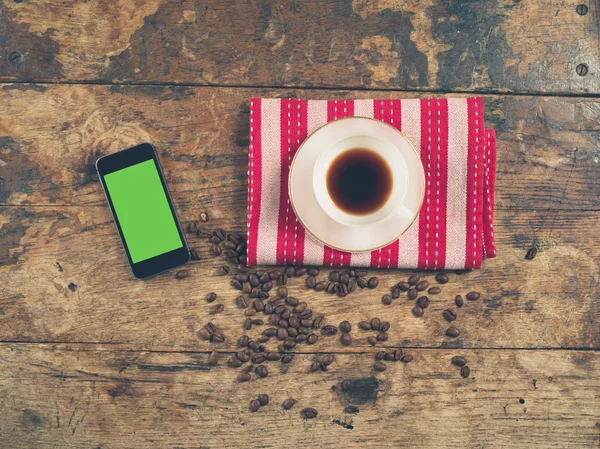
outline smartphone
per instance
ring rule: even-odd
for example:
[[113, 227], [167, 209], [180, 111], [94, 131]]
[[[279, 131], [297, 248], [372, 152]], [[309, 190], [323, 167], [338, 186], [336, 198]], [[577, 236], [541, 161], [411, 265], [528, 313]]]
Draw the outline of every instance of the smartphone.
[[186, 241], [164, 178], [155, 148], [150, 143], [144, 143], [100, 158], [96, 163], [96, 168], [133, 273], [136, 278], [144, 279], [185, 264], [190, 260], [189, 248]]

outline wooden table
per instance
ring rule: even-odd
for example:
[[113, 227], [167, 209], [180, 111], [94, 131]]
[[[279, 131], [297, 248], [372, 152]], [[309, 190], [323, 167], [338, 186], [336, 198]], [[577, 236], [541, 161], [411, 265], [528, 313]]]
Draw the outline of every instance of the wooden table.
[[[0, 287], [0, 448], [294, 447], [561, 448], [599, 447], [600, 441], [600, 77], [599, 69], [600, 3], [546, 0], [465, 2], [377, 0], [330, 1], [134, 0], [61, 1], [7, 0], [0, 2]], [[340, 298], [305, 290], [302, 279], [291, 279], [290, 290], [335, 324], [380, 316], [393, 324], [385, 348], [402, 348], [415, 357], [411, 364], [391, 363], [384, 373], [373, 373], [374, 349], [357, 330], [349, 348], [322, 339], [314, 346], [301, 345], [291, 366], [271, 361], [269, 377], [242, 385], [235, 381], [238, 371], [225, 364], [242, 332], [243, 312], [235, 307], [229, 277], [218, 274], [224, 259], [211, 257], [206, 241], [189, 237], [203, 259], [190, 265], [191, 277], [178, 281], [171, 273], [141, 283], [131, 276], [93, 166], [97, 157], [142, 141], [154, 142], [159, 151], [177, 208], [186, 226], [206, 210], [210, 229], [245, 230], [249, 97], [397, 98], [476, 94], [485, 96], [487, 124], [499, 134], [496, 233], [499, 258], [485, 262], [482, 271], [450, 275], [451, 280], [420, 320], [410, 315], [411, 302], [402, 299], [385, 309], [379, 298], [394, 283], [407, 278], [408, 272], [381, 271], [379, 288]], [[459, 312], [460, 339], [448, 340], [441, 314], [456, 294], [479, 290], [483, 299], [466, 304]], [[210, 319], [226, 333], [226, 342], [216, 346], [196, 338], [197, 331]], [[326, 373], [306, 374], [312, 358], [334, 352], [337, 360]], [[456, 354], [468, 358], [472, 376], [464, 380], [449, 362]], [[257, 413], [248, 413], [248, 402], [260, 393], [269, 393], [272, 402]], [[203, 297], [215, 290], [226, 311], [213, 316]], [[348, 377], [358, 385], [350, 394], [332, 388]], [[302, 420], [298, 411], [311, 406], [320, 412], [315, 420]], [[206, 363], [211, 350], [223, 353], [217, 367]], [[280, 405], [289, 396], [300, 402], [287, 412]], [[343, 412], [349, 402], [360, 406], [358, 415]], [[539, 250], [534, 261], [523, 257], [533, 245]]]

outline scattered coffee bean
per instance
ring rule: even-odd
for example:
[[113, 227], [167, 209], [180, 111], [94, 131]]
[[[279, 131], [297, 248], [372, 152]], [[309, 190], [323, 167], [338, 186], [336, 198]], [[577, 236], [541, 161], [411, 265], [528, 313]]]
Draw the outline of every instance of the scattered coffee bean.
[[357, 406], [351, 405], [349, 405], [344, 409], [345, 413], [349, 413], [354, 414], [359, 413], [359, 409]]
[[212, 292], [208, 294], [207, 294], [205, 298], [205, 299], [208, 303], [212, 303], [213, 302], [217, 299], [217, 297], [216, 293]]
[[234, 250], [236, 249], [238, 245], [236, 243], [229, 241], [227, 241], [222, 244], [222, 246], [226, 249], [230, 250]]
[[247, 351], [243, 350], [242, 350], [238, 352], [236, 356], [242, 363], [246, 363], [250, 360], [250, 356], [249, 356]]
[[405, 355], [400, 358], [400, 360], [404, 363], [409, 363], [415, 358], [411, 355]]
[[402, 349], [397, 349], [393, 351], [393, 356], [394, 361], [400, 361], [403, 355], [403, 353]]
[[318, 340], [318, 335], [314, 334], [309, 334], [307, 338], [307, 343], [313, 345], [311, 344], [315, 344]]
[[451, 326], [446, 330], [446, 334], [448, 337], [455, 338], [459, 336], [460, 334], [460, 333], [459, 329], [453, 326]]
[[294, 407], [294, 406], [297, 402], [296, 400], [292, 398], [289, 398], [285, 400], [282, 405], [285, 410], [289, 410]]
[[316, 283], [314, 288], [315, 288], [316, 291], [323, 291], [327, 288], [328, 284], [327, 281], [321, 281]]
[[217, 245], [223, 241], [217, 236], [218, 235], [212, 234], [209, 239], [213, 244]]
[[409, 291], [411, 287], [409, 283], [407, 282], [400, 282], [395, 286], [402, 292], [404, 292]]
[[435, 278], [437, 282], [441, 284], [445, 284], [448, 283], [449, 279], [447, 275], [443, 273], [438, 273]]
[[259, 282], [262, 284], [264, 284], [270, 281], [270, 277], [268, 273], [265, 273], [259, 278]]
[[261, 405], [260, 401], [257, 399], [250, 401], [249, 407], [249, 411], [252, 412], [256, 412], [260, 409]]
[[304, 276], [307, 272], [308, 270], [307, 268], [302, 266], [295, 269], [294, 276], [296, 277], [300, 277]]
[[379, 282], [379, 281], [377, 277], [371, 277], [368, 281], [368, 288], [370, 289], [374, 289], [378, 286]]
[[249, 373], [245, 372], [238, 374], [237, 380], [240, 382], [247, 382], [251, 380], [251, 376]]
[[313, 419], [317, 417], [318, 416], [318, 412], [316, 409], [312, 408], [304, 408], [301, 412], [301, 417], [305, 419]]
[[385, 359], [387, 354], [386, 353], [385, 351], [380, 351], [375, 354], [375, 359], [376, 361], [380, 361]]
[[241, 366], [243, 364], [241, 360], [235, 356], [229, 360], [229, 365], [232, 367], [237, 368]]
[[388, 334], [384, 332], [382, 332], [378, 334], [376, 338], [377, 338], [378, 341], [387, 341], [388, 339]]
[[418, 274], [414, 274], [410, 276], [408, 280], [408, 284], [411, 286], [413, 286], [417, 285], [420, 280], [420, 276]]
[[232, 279], [231, 284], [235, 289], [239, 290], [243, 290], [243, 286], [238, 280], [234, 279]]
[[308, 371], [312, 373], [319, 371], [321, 369], [321, 365], [319, 362], [315, 361], [310, 364]]
[[451, 309], [447, 309], [443, 311], [443, 318], [449, 322], [456, 320], [457, 315], [455, 311]]
[[230, 269], [229, 265], [225, 264], [220, 267], [220, 272], [225, 275], [229, 274], [230, 273]]
[[319, 268], [315, 267], [309, 267], [307, 273], [311, 276], [317, 276], [320, 272]]
[[220, 228], [219, 228], [215, 231], [214, 235], [215, 235], [221, 239], [221, 241], [225, 240], [226, 238], [226, 234], [224, 230]]
[[466, 366], [466, 365], [462, 367], [460, 371], [460, 375], [464, 378], [468, 378], [470, 375], [470, 370], [469, 366]]
[[421, 307], [417, 306], [415, 306], [412, 310], [412, 314], [413, 312], [414, 316], [419, 317], [423, 316], [424, 312], [424, 311]]
[[456, 295], [455, 299], [455, 303], [458, 308], [461, 308], [463, 306], [464, 302], [464, 301], [461, 295]]
[[325, 336], [331, 336], [336, 335], [338, 330], [336, 326], [330, 325], [326, 325], [321, 328], [321, 333]]
[[429, 305], [429, 300], [427, 296], [422, 296], [417, 299], [417, 306], [418, 306], [423, 309], [427, 308]]
[[[324, 317], [321, 315], [317, 315], [314, 319], [312, 325], [313, 328], [317, 329], [321, 327], [324, 321]], [[311, 326], [306, 326], [309, 327]]]
[[529, 260], [533, 260], [536, 257], [537, 253], [537, 247], [534, 246], [528, 250], [526, 254], [525, 259]]
[[391, 305], [392, 303], [392, 299], [391, 295], [387, 294], [386, 294], [382, 296], [382, 303], [385, 305]]
[[207, 329], [205, 328], [203, 328], [198, 331], [198, 337], [203, 340], [209, 340], [211, 336], [211, 332]]
[[208, 361], [209, 365], [217, 365], [219, 358], [219, 353], [213, 350], [209, 356]]
[[438, 287], [431, 287], [430, 289], [429, 287], [428, 293], [434, 295], [439, 294], [441, 291], [442, 290]]
[[382, 321], [379, 327], [379, 331], [382, 332], [388, 332], [389, 328], [390, 330], [391, 325], [389, 322], [385, 321]]
[[335, 360], [335, 356], [330, 354], [326, 355], [322, 358], [322, 363], [323, 363], [327, 366], [331, 365]]
[[214, 343], [222, 343], [225, 341], [225, 337], [221, 334], [220, 333], [216, 333], [211, 336], [211, 341]]
[[381, 320], [378, 318], [376, 317], [371, 319], [370, 324], [372, 330], [378, 330], [381, 323]]
[[248, 346], [249, 341], [250, 341], [248, 336], [246, 335], [241, 335], [238, 340], [237, 345], [241, 347], [245, 347]]
[[308, 276], [305, 283], [306, 287], [310, 289], [314, 289], [316, 286], [316, 282], [317, 284], [316, 278], [313, 276]]
[[268, 376], [268, 371], [267, 367], [263, 365], [258, 365], [260, 366], [256, 367], [255, 372], [259, 377], [264, 378]]
[[274, 281], [280, 278], [281, 274], [281, 272], [277, 270], [276, 270], [269, 272], [269, 278]]
[[274, 284], [270, 281], [266, 281], [261, 287], [261, 290], [264, 292], [268, 292], [272, 289], [273, 285]]
[[340, 278], [339, 282], [343, 284], [348, 284], [350, 280], [350, 276], [346, 273], [345, 273], [341, 275]]
[[400, 294], [400, 290], [398, 286], [393, 286], [391, 289], [391, 295], [392, 299], [395, 299], [399, 298]]
[[428, 281], [424, 280], [422, 281], [420, 281], [415, 287], [415, 288], [418, 292], [423, 291], [427, 289], [429, 285]]
[[269, 396], [266, 394], [259, 394], [257, 397], [258, 401], [259, 401], [261, 406], [266, 406], [269, 402]]
[[295, 354], [291, 353], [292, 354], [284, 354], [281, 359], [282, 363], [290, 363], [293, 359]]
[[200, 223], [196, 221], [193, 222], [188, 225], [188, 231], [193, 234], [197, 233], [200, 229]]
[[374, 366], [375, 371], [380, 372], [382, 372], [386, 370], [387, 369], [387, 365], [384, 363], [380, 361], [379, 361], [375, 363]]
[[469, 292], [466, 296], [467, 300], [471, 301], [475, 301], [479, 299], [480, 298], [480, 294], [479, 292], [471, 291], [473, 292]]
[[189, 277], [189, 271], [187, 270], [179, 270], [181, 271], [177, 271], [176, 275], [174, 276], [178, 279], [183, 279]]
[[256, 309], [252, 308], [250, 309], [248, 309], [244, 312], [246, 316], [253, 316], [257, 313]]
[[341, 387], [343, 391], [348, 391], [351, 389], [352, 385], [352, 384], [351, 380], [347, 379], [345, 380], [343, 380], [341, 384]]
[[211, 313], [214, 314], [218, 314], [223, 312], [225, 307], [224, 306], [223, 304], [216, 304], [212, 309]]
[[352, 341], [352, 337], [351, 337], [350, 333], [343, 333], [341, 337], [341, 341], [342, 345], [348, 346], [351, 345]]
[[360, 329], [365, 330], [371, 330], [371, 324], [367, 321], [360, 321], [358, 325]]
[[356, 278], [357, 284], [360, 288], [365, 288], [368, 286], [368, 282], [365, 278], [361, 277], [358, 277]]
[[377, 344], [377, 340], [375, 336], [370, 336], [367, 338], [367, 342], [372, 346], [375, 346]]
[[252, 319], [250, 318], [246, 318], [243, 325], [243, 329], [246, 330], [250, 330], [252, 327]]
[[412, 288], [408, 290], [408, 299], [413, 300], [414, 300], [417, 298], [418, 294], [417, 290], [413, 288]]
[[254, 341], [249, 341], [248, 346], [247, 344], [248, 348], [249, 348], [254, 351], [258, 351], [259, 347], [258, 343], [257, 343]]
[[190, 249], [190, 260], [195, 261], [196, 261], [200, 260], [200, 256], [197, 250], [195, 249]]
[[213, 255], [218, 256], [222, 253], [221, 246], [220, 248], [219, 244], [213, 242], [211, 246], [211, 250], [213, 254]]
[[452, 364], [456, 366], [461, 367], [465, 366], [467, 363], [467, 362], [466, 358], [459, 356], [454, 356], [451, 361]]
[[334, 283], [340, 281], [340, 273], [337, 271], [332, 271], [331, 273], [330, 271], [329, 278], [330, 282]]

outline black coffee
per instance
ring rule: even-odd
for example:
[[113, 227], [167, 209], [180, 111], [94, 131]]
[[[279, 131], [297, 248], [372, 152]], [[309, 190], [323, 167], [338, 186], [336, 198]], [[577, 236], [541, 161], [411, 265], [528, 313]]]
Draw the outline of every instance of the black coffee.
[[326, 181], [329, 194], [335, 205], [345, 212], [352, 215], [365, 215], [375, 212], [385, 204], [391, 194], [392, 186], [392, 174], [389, 166], [383, 158], [373, 151], [362, 148], [355, 148], [344, 152], [334, 159], [327, 172]]

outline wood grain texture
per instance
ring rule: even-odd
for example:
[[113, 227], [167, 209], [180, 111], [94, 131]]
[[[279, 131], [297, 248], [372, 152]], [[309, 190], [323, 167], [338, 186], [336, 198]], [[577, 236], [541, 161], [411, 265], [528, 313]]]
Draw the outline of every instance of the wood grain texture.
[[[174, 199], [182, 210], [226, 203], [234, 208], [245, 209], [247, 200], [248, 104], [251, 96], [329, 98], [399, 98], [399, 93], [384, 92], [209, 88], [46, 85], [5, 85], [0, 91], [0, 205], [104, 205], [105, 201], [93, 166], [98, 157], [143, 141], [153, 142], [159, 152]], [[486, 123], [498, 133], [498, 169], [496, 197], [498, 209], [529, 210], [600, 210], [600, 99], [505, 96], [486, 96]], [[403, 98], [420, 95], [403, 93]]]
[[[189, 265], [191, 277], [179, 280], [171, 273], [141, 282], [132, 277], [118, 239], [117, 232], [107, 207], [42, 206], [0, 208], [1, 231], [9, 237], [0, 243], [0, 256], [5, 262], [0, 268], [0, 282], [3, 286], [0, 302], [0, 341], [129, 343], [143, 349], [209, 350], [212, 345], [197, 338], [197, 333], [207, 321], [213, 321], [226, 335], [226, 342], [215, 347], [233, 350], [242, 330], [245, 314], [234, 304], [239, 292], [230, 286], [231, 276], [219, 275], [219, 268], [226, 259], [211, 256], [208, 242], [193, 236], [188, 240], [191, 246], [198, 249], [203, 260]], [[451, 282], [443, 287], [442, 295], [430, 296], [432, 303], [423, 318], [416, 318], [410, 313], [414, 303], [404, 296], [386, 308], [380, 298], [398, 281], [407, 279], [408, 273], [395, 270], [370, 271], [380, 277], [380, 287], [374, 290], [361, 290], [341, 300], [338, 296], [306, 290], [303, 278], [289, 280], [290, 294], [309, 303], [310, 308], [326, 317], [330, 325], [349, 319], [355, 328], [353, 346], [339, 351], [368, 347], [366, 339], [371, 333], [355, 330], [359, 321], [377, 316], [392, 323], [388, 345], [427, 347], [511, 348], [596, 348], [600, 346], [600, 293], [598, 289], [600, 244], [596, 237], [600, 228], [600, 213], [499, 211], [497, 217], [496, 237], [499, 258], [486, 260], [482, 270], [459, 275], [451, 273]], [[245, 209], [228, 207], [228, 201], [206, 203], [213, 218], [209, 226], [244, 231]], [[462, 330], [460, 338], [452, 340], [444, 335], [448, 324], [442, 317], [443, 310], [452, 306], [456, 294], [464, 295], [473, 289], [482, 293], [481, 301], [466, 303], [454, 324]], [[301, 345], [299, 351], [323, 350], [339, 346], [339, 337], [322, 338], [314, 347]], [[212, 305], [203, 300], [211, 290], [218, 294], [218, 301], [226, 306], [223, 314], [211, 315]], [[180, 208], [180, 215], [185, 224], [196, 218], [201, 210]], [[534, 241], [540, 248], [533, 262], [523, 258]], [[259, 326], [248, 334], [258, 337], [267, 326]], [[278, 342], [274, 341], [267, 345], [275, 351]], [[426, 276], [434, 286], [433, 274]], [[319, 277], [326, 278], [326, 270]]]
[[[207, 364], [207, 354], [122, 351], [109, 347], [81, 345], [69, 346], [0, 344], [0, 395], [4, 409], [0, 422], [1, 448], [132, 448], [163, 447], [192, 448], [243, 447], [285, 448], [292, 447], [402, 447], [453, 448], [476, 447], [528, 448], [581, 448], [598, 446], [600, 409], [599, 392], [600, 355], [592, 352], [570, 351], [460, 351], [473, 365], [470, 379], [462, 379], [450, 360], [457, 350], [411, 350], [415, 358], [411, 364], [389, 363], [387, 372], [374, 373], [372, 354], [338, 355], [327, 373], [305, 374], [314, 355], [297, 356], [290, 366], [271, 361], [269, 377], [241, 384], [234, 381], [238, 371], [221, 363], [214, 367]], [[270, 403], [255, 413], [248, 412], [248, 402], [264, 392], [270, 396]], [[301, 420], [300, 409], [313, 406], [320, 413], [315, 420]], [[330, 389], [349, 377], [355, 383], [349, 393]], [[291, 396], [299, 401], [293, 409], [285, 412], [280, 404]], [[348, 403], [359, 406], [360, 412], [354, 415], [343, 412]]]
[[[599, 12], [596, 2], [590, 2], [588, 14], [582, 16], [576, 13], [577, 2], [546, 0], [529, 1], [499, 0], [480, 2], [456, 2], [377, 0], [314, 1], [310, 2], [259, 0], [240, 2], [234, 0], [182, 1], [156, 0], [118, 0], [45, 2], [32, 0], [23, 2], [4, 1], [0, 18], [0, 41], [7, 56], [18, 52], [22, 57], [0, 65], [0, 81], [52, 81], [201, 84], [270, 86], [369, 88], [557, 93], [599, 93], [600, 89], [598, 70]], [[589, 70], [586, 76], [578, 76], [576, 66], [587, 63]]]

